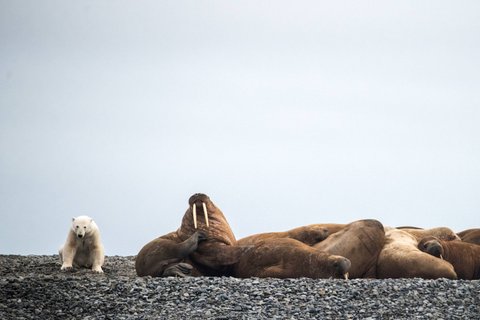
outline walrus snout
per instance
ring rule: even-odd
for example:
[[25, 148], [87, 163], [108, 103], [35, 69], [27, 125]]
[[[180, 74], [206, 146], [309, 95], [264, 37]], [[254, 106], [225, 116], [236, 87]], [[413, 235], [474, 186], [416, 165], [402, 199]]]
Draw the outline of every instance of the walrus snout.
[[210, 200], [208, 196], [204, 194], [200, 193], [195, 193], [197, 194], [192, 195], [189, 200], [189, 204], [192, 208], [192, 211], [194, 226], [196, 230], [198, 228], [197, 219], [197, 206], [202, 207], [204, 215], [205, 221], [206, 226], [209, 227], [208, 211], [207, 209], [206, 202]]
[[441, 244], [436, 237], [426, 237], [421, 240], [418, 245], [418, 248], [422, 251], [441, 259], [443, 259], [443, 248]]
[[206, 202], [210, 201], [210, 199], [206, 194], [200, 193], [195, 193], [190, 197], [188, 203], [189, 201], [189, 206], [193, 206], [194, 203], [199, 203]]

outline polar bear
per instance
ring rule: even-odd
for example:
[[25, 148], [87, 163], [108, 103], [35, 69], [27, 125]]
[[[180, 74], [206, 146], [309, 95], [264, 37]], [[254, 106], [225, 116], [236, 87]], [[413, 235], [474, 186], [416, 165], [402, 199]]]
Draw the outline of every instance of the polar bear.
[[61, 264], [62, 262], [61, 270], [69, 270], [73, 268], [73, 266], [91, 268], [93, 272], [103, 273], [102, 266], [104, 262], [104, 249], [100, 237], [100, 232], [98, 227], [91, 217], [87, 216], [80, 216], [72, 218], [72, 225], [70, 229], [64, 246], [60, 248], [59, 252]]

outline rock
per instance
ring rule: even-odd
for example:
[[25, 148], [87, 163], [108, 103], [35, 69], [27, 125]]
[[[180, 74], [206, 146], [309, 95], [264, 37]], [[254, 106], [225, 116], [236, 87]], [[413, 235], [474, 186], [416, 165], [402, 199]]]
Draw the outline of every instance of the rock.
[[0, 255], [0, 319], [54, 319], [58, 318], [99, 319], [306, 319], [314, 318], [327, 319], [347, 318], [354, 319], [412, 318], [477, 318], [480, 313], [480, 281], [404, 279], [355, 279], [351, 281], [322, 279], [238, 279], [229, 277], [167, 278], [137, 277], [134, 268], [134, 257], [107, 256], [103, 275], [98, 275], [84, 269], [61, 272], [58, 256], [20, 256]]

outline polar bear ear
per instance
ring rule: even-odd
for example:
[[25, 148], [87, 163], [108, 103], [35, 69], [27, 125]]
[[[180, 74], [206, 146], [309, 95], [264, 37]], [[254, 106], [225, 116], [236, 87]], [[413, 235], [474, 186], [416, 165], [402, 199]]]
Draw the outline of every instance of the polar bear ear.
[[72, 222], [75, 221], [76, 218], [74, 217], [72, 217]]
[[93, 218], [90, 218], [90, 223], [93, 222]]

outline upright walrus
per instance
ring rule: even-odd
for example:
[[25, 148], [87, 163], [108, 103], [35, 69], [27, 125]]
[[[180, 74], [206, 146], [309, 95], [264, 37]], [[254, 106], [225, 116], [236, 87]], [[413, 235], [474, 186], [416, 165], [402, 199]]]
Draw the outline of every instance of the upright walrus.
[[[208, 275], [221, 276], [230, 275], [230, 267], [239, 260], [240, 256], [245, 249], [244, 247], [237, 246], [237, 242], [233, 232], [224, 215], [220, 209], [213, 203], [206, 194], [198, 193], [191, 196], [189, 200], [189, 206], [182, 220], [182, 224], [177, 231], [179, 238], [183, 241], [192, 236], [195, 232], [199, 231], [206, 235], [206, 240], [199, 243], [197, 250], [190, 255], [191, 260], [195, 267], [204, 275]], [[202, 214], [198, 214], [199, 210]]]
[[235, 237], [228, 223], [221, 210], [204, 194], [198, 193], [191, 196], [188, 202], [189, 206], [182, 220], [181, 226], [178, 230], [155, 239], [145, 245], [137, 255], [135, 266], [138, 276], [168, 276], [172, 275], [183, 276], [190, 275], [194, 276], [207, 275], [229, 275], [231, 265], [237, 262], [243, 249], [237, 246]]

